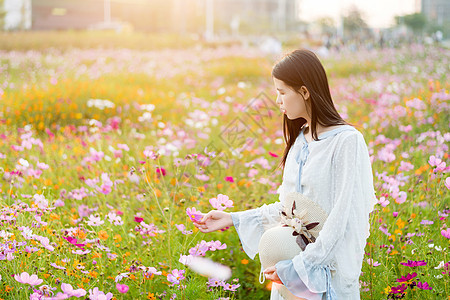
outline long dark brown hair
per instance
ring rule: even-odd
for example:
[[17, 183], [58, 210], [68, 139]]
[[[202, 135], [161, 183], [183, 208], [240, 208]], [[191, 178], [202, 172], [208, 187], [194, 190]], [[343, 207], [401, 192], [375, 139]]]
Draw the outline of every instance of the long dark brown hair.
[[[317, 124], [326, 127], [337, 125], [350, 125], [340, 116], [335, 107], [332, 99], [325, 70], [318, 58], [313, 52], [305, 49], [298, 49], [287, 54], [272, 68], [272, 76], [277, 79], [282, 81], [298, 93], [301, 87], [305, 86], [309, 92], [310, 96], [311, 121], [310, 128], [313, 139], [317, 141], [318, 137], [316, 128]], [[282, 159], [277, 168], [281, 166], [284, 168], [287, 156], [289, 151], [306, 122], [305, 118], [298, 118], [290, 121], [285, 113], [283, 119], [283, 133], [286, 144]]]

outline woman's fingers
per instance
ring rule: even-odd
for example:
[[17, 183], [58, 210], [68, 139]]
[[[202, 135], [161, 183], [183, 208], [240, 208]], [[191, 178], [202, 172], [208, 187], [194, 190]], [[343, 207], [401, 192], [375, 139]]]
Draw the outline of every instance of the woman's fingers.
[[208, 220], [211, 216], [212, 211], [211, 213], [211, 211], [206, 214], [204, 214], [202, 218], [198, 223], [205, 223], [207, 219]]

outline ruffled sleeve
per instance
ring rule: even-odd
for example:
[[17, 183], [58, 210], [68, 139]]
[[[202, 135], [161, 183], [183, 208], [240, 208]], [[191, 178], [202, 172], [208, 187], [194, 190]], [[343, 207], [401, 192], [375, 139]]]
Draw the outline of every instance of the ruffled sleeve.
[[280, 220], [279, 212], [281, 208], [281, 203], [280, 201], [267, 205], [265, 204], [258, 208], [245, 211], [231, 213], [233, 224], [239, 236], [243, 248], [246, 254], [253, 260], [258, 251], [259, 242], [264, 231], [278, 224]]
[[[300, 278], [310, 291], [316, 293], [327, 292], [327, 299], [335, 299], [335, 293], [331, 283], [330, 273], [337, 268], [347, 280], [345, 284], [357, 282], [360, 274], [366, 239], [369, 233], [369, 215], [376, 201], [374, 193], [372, 171], [368, 152], [364, 139], [360, 133], [356, 131], [343, 138], [337, 147], [334, 154], [331, 169], [332, 175], [333, 207], [316, 241], [308, 245], [305, 250], [292, 259], [292, 264], [285, 262], [277, 264], [277, 273], [287, 274], [291, 271], [283, 269], [293, 267], [297, 275], [292, 280]], [[353, 262], [346, 266], [342, 265], [336, 266], [335, 257], [341, 255]], [[289, 278], [282, 278], [283, 282], [289, 289]], [[354, 252], [355, 256], [349, 258]]]

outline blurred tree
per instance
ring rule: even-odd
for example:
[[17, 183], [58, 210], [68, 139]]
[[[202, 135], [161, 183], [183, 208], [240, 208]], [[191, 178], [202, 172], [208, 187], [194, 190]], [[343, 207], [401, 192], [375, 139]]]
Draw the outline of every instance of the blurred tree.
[[353, 38], [364, 33], [364, 32], [368, 31], [368, 26], [366, 22], [364, 21], [363, 17], [363, 13], [354, 5], [352, 5], [349, 9], [347, 15], [343, 17], [344, 33], [345, 36], [349, 36]]
[[334, 19], [330, 17], [323, 17], [321, 18], [320, 18], [316, 21], [319, 26], [321, 29], [322, 33], [327, 35], [330, 36], [334, 35], [336, 32], [336, 28]]
[[5, 22], [5, 20], [6, 12], [4, 8], [4, 0], [0, 0], [0, 30], [4, 30]]
[[406, 15], [402, 17], [403, 24], [404, 24], [408, 27], [416, 34], [422, 34], [425, 27], [427, 23], [427, 20], [425, 15], [421, 13], [416, 13], [412, 14]]

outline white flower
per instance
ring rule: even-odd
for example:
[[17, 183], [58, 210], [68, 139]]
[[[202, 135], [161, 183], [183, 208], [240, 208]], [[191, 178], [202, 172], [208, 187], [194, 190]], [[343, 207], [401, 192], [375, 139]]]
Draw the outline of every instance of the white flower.
[[22, 158], [19, 159], [19, 164], [25, 167], [29, 167], [29, 162], [26, 160]]
[[434, 267], [434, 269], [440, 269], [444, 267], [444, 261], [441, 261], [437, 267]]

